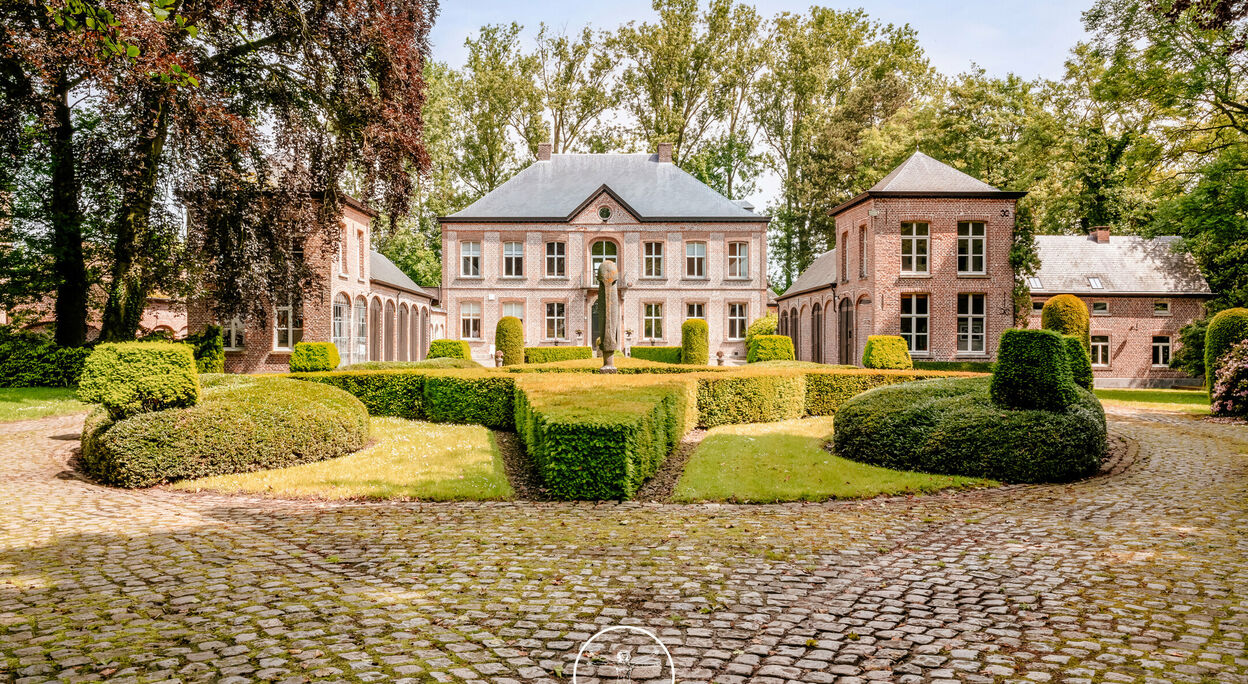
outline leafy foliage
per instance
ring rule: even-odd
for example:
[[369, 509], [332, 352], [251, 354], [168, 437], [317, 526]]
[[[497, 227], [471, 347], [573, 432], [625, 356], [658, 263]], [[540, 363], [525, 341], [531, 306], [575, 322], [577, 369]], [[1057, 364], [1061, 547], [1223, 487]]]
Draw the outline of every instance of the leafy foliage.
[[705, 366], [709, 363], [708, 326], [705, 320], [697, 319], [689, 319], [682, 324], [681, 332], [682, 349], [679, 361], [684, 364]]
[[1248, 309], [1242, 308], [1225, 309], [1215, 315], [1208, 324], [1204, 346], [1204, 364], [1207, 381], [1211, 394], [1216, 381], [1220, 360], [1231, 348], [1248, 338]]
[[560, 346], [556, 347], [526, 347], [524, 351], [526, 364], [538, 364], [572, 360], [581, 359], [589, 359], [593, 357], [592, 349], [586, 346]]
[[913, 368], [913, 363], [905, 339], [899, 336], [885, 335], [869, 335], [863, 351], [863, 366], [867, 368], [901, 369], [906, 370]]
[[76, 387], [83, 367], [91, 352], [91, 348], [79, 347], [60, 347], [48, 336], [31, 332], [14, 330], [7, 327], [0, 327], [0, 387]]
[[511, 316], [501, 317], [496, 325], [495, 338], [496, 349], [503, 352], [502, 365], [513, 365], [525, 363], [524, 347], [523, 326], [519, 319]]
[[1063, 335], [1063, 342], [1067, 355], [1067, 360], [1071, 371], [1072, 381], [1078, 386], [1091, 392], [1094, 380], [1089, 350], [1084, 347], [1079, 337], [1072, 335]]
[[224, 343], [222, 327], [215, 325], [207, 325], [198, 333], [191, 334], [186, 337], [185, 342], [193, 347], [197, 369], [200, 374], [209, 373], [224, 373]]
[[700, 427], [708, 427], [736, 423], [771, 422], [801, 417], [806, 414], [805, 397], [805, 379], [801, 373], [772, 371], [764, 373], [758, 372], [723, 374], [698, 379], [697, 404]]
[[1248, 416], [1248, 339], [1235, 345], [1220, 358], [1213, 382], [1211, 411], [1216, 415], [1227, 416]]
[[792, 338], [785, 335], [775, 335], [761, 334], [754, 337], [753, 344], [747, 349], [747, 363], [794, 360], [795, 356]]
[[1085, 348], [1090, 348], [1090, 314], [1087, 306], [1078, 296], [1067, 294], [1060, 294], [1045, 301], [1041, 314], [1041, 325], [1044, 330], [1051, 330], [1063, 335], [1072, 335], [1080, 339]]
[[440, 339], [431, 341], [426, 359], [447, 358], [463, 359], [467, 360], [471, 358], [470, 348], [467, 342], [460, 340]]
[[97, 346], [86, 361], [79, 379], [78, 395], [81, 401], [100, 404], [112, 420], [119, 420], [139, 413], [194, 406], [199, 399], [200, 389], [196, 365], [191, 346], [185, 344], [165, 342], [129, 342], [125, 343], [107, 343]]
[[773, 335], [777, 333], [778, 327], [778, 319], [776, 313], [768, 313], [767, 315], [757, 319], [750, 324], [747, 328], [745, 336], [745, 343], [747, 351], [747, 359], [755, 338], [760, 335]]
[[632, 358], [668, 364], [678, 364], [682, 363], [682, 347], [672, 346], [647, 346], [637, 346], [631, 347], [629, 351]]
[[291, 372], [308, 372], [329, 371], [338, 367], [340, 363], [340, 357], [336, 346], [329, 342], [298, 342], [295, 346], [290, 357], [289, 366]]
[[991, 382], [991, 396], [994, 402], [1005, 408], [1028, 410], [1061, 411], [1076, 401], [1078, 397], [1062, 335], [1048, 330], [1030, 330], [1008, 329], [1002, 333], [997, 360]]
[[383, 361], [361, 362], [342, 367], [343, 371], [417, 369], [447, 369], [452, 368], [461, 369], [482, 368], [482, 365], [469, 359], [460, 359], [443, 357], [418, 361]]

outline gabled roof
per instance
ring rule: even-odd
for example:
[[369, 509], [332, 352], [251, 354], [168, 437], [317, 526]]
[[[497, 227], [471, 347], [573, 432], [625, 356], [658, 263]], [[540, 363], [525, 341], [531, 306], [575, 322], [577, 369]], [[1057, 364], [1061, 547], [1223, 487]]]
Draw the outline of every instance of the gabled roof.
[[[1110, 236], [1108, 243], [1099, 243], [1087, 236], [1040, 235], [1036, 237], [1041, 265], [1031, 282], [1031, 293], [1036, 294], [1065, 294], [1102, 295], [1131, 294], [1160, 295], [1210, 295], [1211, 291], [1190, 254], [1175, 251], [1178, 236], [1164, 236], [1150, 239], [1137, 236]], [[1094, 288], [1089, 278], [1095, 278], [1103, 287]]]
[[816, 257], [808, 268], [804, 270], [784, 293], [778, 296], [778, 300], [783, 300], [800, 294], [829, 286], [836, 282], [836, 249], [834, 248]]
[[720, 194], [673, 164], [659, 161], [656, 154], [559, 154], [532, 164], [465, 209], [439, 220], [446, 222], [481, 222], [502, 221], [567, 222], [602, 192], [607, 192], [640, 221], [767, 221], [768, 217], [750, 211]]
[[440, 290], [427, 288], [418, 285], [391, 261], [383, 255], [375, 251], [370, 251], [370, 280], [391, 287], [427, 297], [437, 301], [440, 297]]
[[1025, 192], [1003, 191], [952, 167], [921, 152], [917, 151], [865, 192], [833, 208], [829, 213], [834, 216], [872, 197], [947, 197], [1017, 199], [1026, 196]]

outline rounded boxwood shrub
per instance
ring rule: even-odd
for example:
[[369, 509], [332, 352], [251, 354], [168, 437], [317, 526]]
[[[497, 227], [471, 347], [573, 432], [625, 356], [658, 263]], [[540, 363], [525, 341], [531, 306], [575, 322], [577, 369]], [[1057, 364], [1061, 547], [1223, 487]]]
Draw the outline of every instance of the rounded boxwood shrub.
[[1226, 416], [1248, 416], [1248, 339], [1235, 345], [1219, 359], [1219, 366], [1212, 383], [1212, 411], [1215, 415]]
[[86, 473], [106, 484], [124, 487], [143, 487], [176, 480], [278, 468], [337, 457], [362, 448], [368, 439], [368, 415], [362, 403], [346, 392], [327, 385], [280, 378], [261, 378], [246, 384], [214, 387], [204, 393], [203, 401], [192, 407], [137, 415], [117, 421], [98, 409], [84, 423], [81, 464]]
[[1073, 403], [1077, 396], [1063, 337], [1055, 332], [1047, 330], [1009, 329], [1002, 333], [997, 360], [991, 382], [991, 394], [993, 401], [1006, 408], [1059, 411]]
[[199, 374], [214, 373], [224, 373], [224, 358], [225, 360], [223, 333], [221, 326], [215, 325], [208, 325], [201, 332], [187, 336], [185, 342], [192, 346]]
[[502, 365], [515, 365], [524, 363], [524, 350], [523, 327], [522, 323], [518, 318], [511, 316], [503, 316], [496, 325], [495, 338], [496, 349], [503, 352]]
[[98, 345], [87, 360], [79, 380], [78, 398], [86, 402], [100, 404], [114, 420], [138, 413], [191, 406], [198, 401], [200, 389], [196, 364], [191, 347], [187, 344], [164, 342], [123, 342]]
[[758, 335], [753, 339], [753, 344], [747, 351], [747, 363], [782, 360], [794, 360], [795, 356], [792, 339], [784, 335]]
[[1078, 386], [1092, 391], [1094, 379], [1089, 351], [1083, 345], [1080, 339], [1073, 335], [1063, 335], [1063, 341], [1067, 354], [1067, 360], [1071, 371], [1072, 381]]
[[431, 342], [427, 357], [428, 359], [439, 358], [448, 358], [471, 359], [470, 347], [466, 341], [446, 339], [439, 339]]
[[680, 362], [684, 364], [697, 365], [707, 365], [709, 360], [708, 326], [706, 320], [696, 319], [690, 319], [683, 322], [681, 330], [682, 336], [681, 355]]
[[836, 414], [835, 453], [848, 459], [894, 469], [989, 478], [1007, 482], [1058, 482], [1095, 474], [1106, 452], [1106, 425], [1103, 409], [1093, 393], [1072, 386], [1076, 398], [1071, 405], [1057, 411], [1008, 409], [991, 400], [989, 378], [952, 378], [900, 384], [871, 390], [846, 401]]
[[778, 329], [778, 319], [776, 313], [769, 313], [761, 318], [757, 319], [748, 326], [745, 337], [745, 343], [748, 357], [749, 351], [753, 344], [755, 338], [760, 335], [773, 335], [777, 333]]
[[1235, 345], [1248, 338], [1248, 308], [1231, 308], [1219, 312], [1209, 322], [1205, 339], [1205, 369], [1207, 381], [1212, 397], [1212, 389], [1216, 381], [1218, 365], [1222, 357]]
[[1064, 335], [1073, 335], [1079, 338], [1084, 346], [1090, 350], [1090, 315], [1087, 305], [1075, 295], [1063, 294], [1052, 297], [1044, 303], [1041, 314], [1041, 327], [1046, 330], [1051, 330]]
[[865, 368], [909, 370], [913, 368], [913, 362], [908, 350], [908, 345], [903, 337], [891, 335], [869, 335], [863, 353], [863, 364]]
[[290, 357], [289, 366], [291, 372], [317, 372], [334, 370], [340, 364], [340, 357], [335, 344], [328, 342], [297, 342]]

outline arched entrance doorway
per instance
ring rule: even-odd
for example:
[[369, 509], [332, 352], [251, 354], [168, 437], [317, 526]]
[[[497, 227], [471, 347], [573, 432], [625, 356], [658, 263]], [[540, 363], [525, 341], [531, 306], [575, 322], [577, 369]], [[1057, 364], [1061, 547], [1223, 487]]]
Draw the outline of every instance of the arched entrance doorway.
[[853, 339], [853, 307], [849, 299], [845, 297], [838, 306], [839, 321], [838, 334], [838, 363], [846, 365], [854, 364]]

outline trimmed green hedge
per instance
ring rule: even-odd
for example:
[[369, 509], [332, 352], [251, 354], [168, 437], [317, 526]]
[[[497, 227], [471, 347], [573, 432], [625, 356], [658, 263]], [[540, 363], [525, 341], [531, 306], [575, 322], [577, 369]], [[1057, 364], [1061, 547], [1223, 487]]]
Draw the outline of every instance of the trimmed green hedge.
[[894, 369], [907, 370], [913, 368], [913, 362], [908, 350], [908, 345], [903, 337], [891, 335], [869, 335], [863, 353], [863, 366], [867, 368], [880, 369]]
[[1090, 351], [1090, 315], [1087, 305], [1077, 296], [1069, 294], [1061, 294], [1048, 299], [1043, 305], [1041, 315], [1041, 327], [1046, 330], [1051, 330], [1063, 335], [1073, 335], [1080, 339], [1082, 345]]
[[78, 398], [85, 402], [100, 404], [114, 420], [144, 412], [192, 406], [198, 401], [200, 389], [196, 365], [191, 346], [185, 344], [165, 342], [126, 342], [99, 344], [87, 360], [79, 380]]
[[198, 373], [223, 373], [225, 359], [223, 333], [221, 326], [215, 325], [208, 325], [200, 333], [187, 335], [185, 342], [193, 347]]
[[1074, 387], [1075, 401], [1059, 411], [1007, 409], [990, 400], [990, 378], [952, 378], [880, 388], [853, 398], [838, 410], [833, 441], [837, 455], [853, 460], [895, 469], [990, 478], [1008, 482], [1041, 482], [1066, 481], [1095, 473], [1106, 453], [1106, 425], [1103, 409], [1093, 393]]
[[363, 405], [349, 394], [327, 386], [278, 378], [258, 378], [253, 382], [215, 387], [204, 393], [203, 401], [193, 407], [140, 414], [114, 422], [102, 409], [90, 414], [84, 425], [82, 443], [82, 466], [86, 473], [107, 484], [124, 487], [144, 487], [170, 481], [291, 466], [341, 456], [363, 447], [368, 442], [368, 415]]
[[291, 375], [292, 378], [330, 385], [352, 395], [362, 402], [370, 415], [396, 417], [415, 420], [426, 418], [424, 393], [425, 381], [430, 373], [411, 370], [367, 371], [344, 371]]
[[785, 335], [757, 335], [753, 340], [753, 344], [747, 349], [747, 363], [754, 363], [758, 362], [794, 360], [795, 354], [792, 339]]
[[427, 359], [442, 358], [471, 359], [470, 347], [466, 341], [445, 339], [440, 339], [431, 341]]
[[503, 352], [502, 364], [506, 366], [520, 364], [525, 362], [523, 325], [519, 318], [512, 316], [505, 316], [500, 318], [496, 326], [495, 337], [495, 345], [497, 350]]
[[1211, 398], [1219, 364], [1219, 360], [1236, 344], [1248, 338], [1248, 308], [1230, 308], [1217, 313], [1209, 322], [1205, 339], [1205, 372], [1206, 382]]
[[920, 370], [983, 373], [992, 373], [995, 365], [993, 362], [985, 361], [927, 361], [913, 360], [913, 369]]
[[681, 364], [682, 360], [682, 347], [672, 346], [635, 346], [630, 348], [630, 355], [634, 358], [663, 363], [674, 364]]
[[534, 364], [592, 358], [593, 354], [591, 348], [587, 346], [546, 346], [544, 347], [525, 347], [524, 352], [525, 363]]
[[1094, 379], [1089, 350], [1084, 347], [1081, 340], [1077, 336], [1064, 334], [1063, 339], [1073, 382], [1078, 386], [1092, 391]]
[[448, 358], [444, 357], [420, 361], [374, 361], [351, 364], [337, 369], [344, 371], [377, 370], [426, 369], [475, 369], [484, 368], [481, 364], [469, 359]]
[[700, 426], [708, 428], [726, 424], [772, 422], [801, 417], [806, 414], [805, 397], [805, 377], [797, 372], [773, 372], [769, 373], [727, 373], [698, 378], [697, 403]]
[[78, 380], [87, 359], [93, 351], [90, 347], [59, 347], [48, 335], [0, 327], [0, 387], [72, 387], [78, 384]]
[[508, 375], [473, 373], [440, 373], [427, 375], [424, 386], [424, 408], [427, 419], [436, 422], [475, 424], [502, 430], [514, 430], [514, 411], [515, 377]]
[[327, 342], [297, 342], [294, 348], [289, 361], [290, 372], [315, 372], [330, 371], [336, 369], [340, 363], [340, 357], [335, 344]]
[[1006, 408], [1058, 411], [1072, 404], [1078, 398], [1062, 336], [1050, 330], [1008, 329], [1002, 333], [997, 361], [991, 384], [991, 395], [994, 401]]
[[745, 343], [748, 357], [756, 337], [762, 335], [773, 335], [777, 333], [778, 329], [778, 319], [776, 313], [769, 313], [761, 318], [757, 319], [748, 326], [745, 336]]
[[682, 342], [681, 363], [689, 365], [697, 365], [706, 366], [709, 362], [709, 335], [707, 321], [699, 319], [688, 319], [682, 325]]

